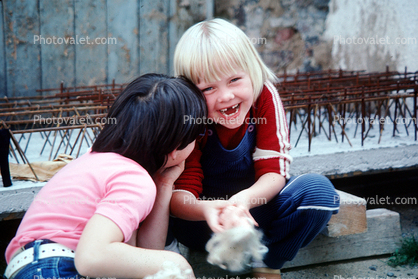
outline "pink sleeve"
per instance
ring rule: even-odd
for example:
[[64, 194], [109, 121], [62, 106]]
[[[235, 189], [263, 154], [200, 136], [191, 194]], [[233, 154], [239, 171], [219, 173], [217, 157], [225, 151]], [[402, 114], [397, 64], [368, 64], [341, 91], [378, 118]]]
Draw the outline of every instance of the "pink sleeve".
[[126, 169], [122, 172], [111, 177], [107, 184], [106, 195], [99, 201], [97, 201], [97, 208], [95, 213], [100, 214], [112, 220], [121, 230], [124, 236], [124, 241], [128, 241], [132, 237], [132, 232], [138, 228], [140, 222], [142, 222], [150, 212], [154, 204], [156, 193], [156, 187], [152, 179], [147, 172], [137, 168]]

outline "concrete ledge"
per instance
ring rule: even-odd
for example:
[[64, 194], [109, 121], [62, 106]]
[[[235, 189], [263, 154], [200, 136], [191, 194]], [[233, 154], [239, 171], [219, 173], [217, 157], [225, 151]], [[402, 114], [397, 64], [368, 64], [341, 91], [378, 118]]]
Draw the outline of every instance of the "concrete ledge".
[[[328, 176], [330, 178], [341, 177], [370, 172], [381, 172], [393, 169], [401, 169], [405, 168], [418, 167], [418, 143], [414, 145], [366, 150], [330, 154], [295, 157], [291, 167], [291, 175], [298, 175], [306, 173], [317, 173]], [[0, 187], [0, 221], [6, 219], [19, 218], [19, 216], [24, 214], [36, 195], [46, 182], [37, 182], [12, 180], [13, 186], [6, 188]], [[0, 179], [0, 185], [2, 185], [2, 181]]]
[[418, 167], [418, 144], [413, 145], [365, 150], [327, 154], [295, 157], [291, 165], [291, 169], [290, 173], [292, 176], [307, 173], [318, 173], [326, 176], [330, 178], [344, 177], [349, 175], [362, 174], [369, 172], [381, 172], [394, 169], [401, 169], [405, 168]]
[[13, 181], [13, 186], [5, 188], [0, 186], [0, 220], [6, 220], [10, 219], [21, 218], [27, 210], [37, 194], [45, 183], [46, 182], [17, 181]]
[[[381, 255], [393, 253], [399, 246], [401, 238], [400, 217], [398, 213], [385, 209], [371, 209], [366, 212], [367, 217], [368, 229], [366, 233], [347, 235], [336, 237], [328, 237], [323, 235], [319, 235], [306, 247], [300, 249], [297, 255], [292, 261], [288, 262], [284, 265], [283, 269], [305, 266], [315, 264], [336, 262], [336, 261]], [[192, 266], [197, 277], [221, 277], [225, 278], [236, 275], [228, 272], [210, 264], [206, 261], [207, 253], [203, 252], [189, 250], [185, 247], [181, 245], [181, 252], [188, 260]]]
[[304, 266], [313, 264], [324, 263], [357, 258], [389, 254], [394, 252], [399, 246], [401, 238], [400, 217], [398, 213], [387, 209], [372, 209], [366, 211], [368, 229], [366, 233], [349, 235], [333, 238], [319, 235], [306, 247], [300, 249], [296, 257], [291, 261], [286, 263], [283, 268], [288, 268]]

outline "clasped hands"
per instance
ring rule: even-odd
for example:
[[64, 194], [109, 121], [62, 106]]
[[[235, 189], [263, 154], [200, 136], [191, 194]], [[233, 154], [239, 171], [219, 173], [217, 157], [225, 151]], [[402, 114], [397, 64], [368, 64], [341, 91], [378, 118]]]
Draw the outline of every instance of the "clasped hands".
[[216, 233], [236, 227], [241, 226], [258, 226], [258, 224], [252, 216], [249, 210], [248, 206], [241, 202], [233, 196], [230, 200], [221, 200], [209, 201], [206, 205], [205, 216], [208, 224], [212, 231]]

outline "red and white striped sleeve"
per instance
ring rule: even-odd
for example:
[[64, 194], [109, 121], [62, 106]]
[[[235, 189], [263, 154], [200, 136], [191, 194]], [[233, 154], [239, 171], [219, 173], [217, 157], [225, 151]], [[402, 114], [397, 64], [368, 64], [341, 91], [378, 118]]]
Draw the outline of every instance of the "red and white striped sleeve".
[[277, 173], [288, 179], [290, 176], [289, 171], [292, 158], [289, 154], [290, 149], [291, 149], [287, 122], [284, 108], [277, 90], [271, 82], [266, 82], [262, 92], [256, 101], [254, 107], [254, 115], [256, 123], [256, 147], [253, 156], [256, 178], [257, 179], [264, 174], [270, 172]]
[[200, 161], [202, 154], [201, 149], [205, 142], [206, 138], [203, 139], [198, 142], [197, 141], [194, 149], [185, 162], [185, 169], [176, 181], [175, 184], [175, 189], [173, 192], [179, 191], [183, 191], [189, 192], [198, 198], [202, 191], [202, 181], [204, 176]]

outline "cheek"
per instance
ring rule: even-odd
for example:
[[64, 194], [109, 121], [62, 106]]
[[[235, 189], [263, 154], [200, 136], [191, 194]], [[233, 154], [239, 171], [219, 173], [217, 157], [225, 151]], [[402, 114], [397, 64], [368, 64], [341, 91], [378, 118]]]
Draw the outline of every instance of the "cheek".
[[247, 96], [247, 101], [251, 103], [253, 103], [254, 99], [253, 91], [251, 90], [252, 91], [248, 91]]
[[253, 83], [249, 80], [247, 83], [247, 87], [246, 85], [247, 91], [247, 95], [249, 99], [253, 100], [254, 96], [254, 90], [252, 84]]
[[248, 88], [247, 93], [248, 98], [251, 100], [255, 99], [254, 98], [254, 91], [252, 86], [250, 82], [249, 85], [247, 88]]
[[188, 147], [186, 147], [186, 158], [191, 154], [194, 149], [195, 145], [195, 141], [191, 143], [191, 145], [190, 143]]
[[253, 91], [249, 91], [247, 94], [247, 102], [248, 106], [250, 106], [251, 107], [254, 101], [254, 98]]
[[215, 100], [214, 96], [206, 96], [206, 103], [208, 107], [209, 113], [210, 115], [210, 113], [215, 111], [216, 98]]

